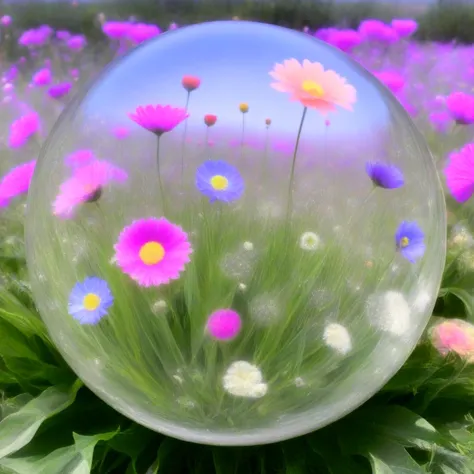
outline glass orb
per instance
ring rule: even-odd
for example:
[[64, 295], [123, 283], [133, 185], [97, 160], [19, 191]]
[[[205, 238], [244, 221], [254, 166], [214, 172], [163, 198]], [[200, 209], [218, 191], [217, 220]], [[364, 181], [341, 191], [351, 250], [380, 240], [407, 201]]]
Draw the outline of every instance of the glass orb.
[[258, 23], [233, 21], [199, 24], [163, 34], [114, 62], [92, 85], [72, 101], [59, 120], [40, 157], [30, 191], [27, 222], [28, 260], [36, 302], [52, 337], [68, 363], [93, 391], [121, 413], [152, 429], [184, 440], [221, 445], [247, 445], [274, 442], [315, 430], [349, 413], [375, 393], [403, 364], [422, 334], [436, 299], [445, 257], [445, 206], [439, 179], [425, 142], [401, 106], [381, 83], [341, 52], [302, 33]]

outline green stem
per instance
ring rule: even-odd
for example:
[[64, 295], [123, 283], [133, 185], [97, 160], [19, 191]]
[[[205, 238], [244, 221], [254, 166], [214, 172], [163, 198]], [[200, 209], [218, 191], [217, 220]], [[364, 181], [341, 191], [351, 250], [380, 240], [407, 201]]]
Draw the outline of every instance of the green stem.
[[287, 219], [288, 220], [292, 211], [293, 203], [293, 186], [295, 170], [296, 161], [297, 153], [301, 136], [303, 126], [307, 111], [307, 107], [304, 107], [299, 127], [295, 144], [290, 175], [289, 183], [288, 196]]
[[157, 135], [157, 147], [156, 158], [158, 175], [158, 179], [160, 194], [161, 199], [162, 203], [163, 214], [165, 214], [165, 196], [161, 174], [160, 159], [160, 141], [161, 135]]
[[[185, 153], [186, 143], [188, 124], [188, 120], [185, 120], [184, 127], [181, 152], [181, 182], [183, 182], [184, 178], [184, 157]], [[185, 107], [185, 111], [187, 112], [188, 110], [190, 98], [190, 91], [188, 91], [187, 96]]]

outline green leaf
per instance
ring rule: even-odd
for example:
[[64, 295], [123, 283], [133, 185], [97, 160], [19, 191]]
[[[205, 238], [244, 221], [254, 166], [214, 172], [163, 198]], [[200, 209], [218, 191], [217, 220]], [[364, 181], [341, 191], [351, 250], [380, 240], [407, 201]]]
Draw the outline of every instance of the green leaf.
[[445, 288], [445, 295], [451, 294], [461, 300], [465, 308], [467, 317], [472, 321], [474, 321], [474, 296], [468, 291], [464, 289], [460, 288], [451, 287], [449, 288]]
[[415, 462], [402, 445], [381, 438], [374, 439], [365, 455], [371, 463], [373, 474], [424, 474], [427, 472]]
[[0, 461], [0, 466], [9, 469], [13, 474], [91, 474], [93, 454], [96, 444], [100, 441], [107, 441], [114, 437], [118, 431], [113, 432], [104, 433], [92, 436], [84, 436], [73, 433], [75, 444], [73, 445], [58, 449], [45, 456], [33, 456], [21, 458], [5, 458]]
[[78, 381], [68, 388], [55, 387], [51, 387], [47, 389], [38, 396], [26, 404], [16, 412], [9, 415], [0, 422], [0, 459], [1, 459], [17, 451], [26, 445], [32, 440], [41, 424], [47, 419], [62, 411], [73, 403], [77, 392], [83, 383]]

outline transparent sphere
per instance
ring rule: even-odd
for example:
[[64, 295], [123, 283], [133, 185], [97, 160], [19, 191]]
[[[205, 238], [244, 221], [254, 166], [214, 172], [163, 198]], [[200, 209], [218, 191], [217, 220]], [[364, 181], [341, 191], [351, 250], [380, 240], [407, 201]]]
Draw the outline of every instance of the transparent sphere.
[[242, 445], [273, 442], [309, 432], [342, 417], [373, 395], [402, 366], [425, 328], [438, 292], [445, 254], [445, 207], [439, 180], [427, 147], [400, 104], [377, 80], [341, 52], [302, 33], [263, 24], [233, 21], [202, 24], [168, 32], [119, 59], [67, 107], [50, 137], [39, 160], [29, 196], [27, 224], [28, 259], [36, 302], [52, 337], [69, 364], [93, 391], [123, 414], [152, 429], [187, 440], [213, 444]]

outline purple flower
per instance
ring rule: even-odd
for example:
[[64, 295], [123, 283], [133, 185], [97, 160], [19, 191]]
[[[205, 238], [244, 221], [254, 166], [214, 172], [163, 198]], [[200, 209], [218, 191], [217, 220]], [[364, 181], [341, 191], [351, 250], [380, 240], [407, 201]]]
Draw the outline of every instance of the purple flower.
[[75, 35], [70, 37], [67, 41], [67, 45], [70, 50], [75, 51], [79, 51], [83, 49], [86, 45], [87, 41], [84, 35]]
[[127, 37], [135, 43], [139, 44], [160, 34], [160, 30], [157, 25], [151, 24], [138, 23], [131, 26], [127, 33]]
[[12, 20], [12, 19], [9, 15], [5, 15], [0, 18], [0, 23], [4, 26], [9, 26], [11, 24]]
[[211, 202], [216, 200], [223, 201], [228, 203], [237, 200], [242, 196], [245, 187], [244, 182], [237, 168], [223, 161], [217, 161], [209, 160], [204, 163], [197, 169], [196, 178], [196, 186], [201, 193], [209, 197]]
[[397, 33], [401, 37], [406, 38], [411, 36], [418, 30], [418, 25], [416, 21], [412, 19], [394, 19], [391, 23], [392, 27]]
[[42, 86], [47, 85], [51, 82], [52, 78], [51, 70], [48, 68], [43, 68], [39, 70], [33, 75], [32, 81], [34, 85], [38, 86]]
[[402, 171], [394, 165], [381, 162], [366, 162], [366, 172], [369, 177], [376, 186], [386, 189], [395, 189], [404, 186], [404, 177]]
[[55, 85], [49, 88], [48, 93], [51, 97], [55, 99], [59, 99], [65, 96], [70, 92], [72, 85], [70, 82], [66, 82], [56, 85]]
[[424, 241], [424, 234], [423, 232], [416, 222], [411, 222], [403, 221], [398, 228], [395, 235], [395, 241], [397, 249], [405, 259], [412, 263], [414, 263], [424, 255], [426, 247]]
[[69, 31], [65, 30], [58, 30], [56, 33], [56, 38], [62, 41], [66, 41], [71, 37], [71, 33]]
[[337, 30], [332, 32], [328, 37], [326, 41], [331, 44], [335, 46], [345, 52], [349, 52], [361, 43], [363, 38], [359, 32], [349, 29], [343, 30]]
[[102, 29], [103, 33], [111, 39], [120, 39], [126, 37], [130, 29], [133, 25], [127, 22], [109, 21], [102, 24]]

